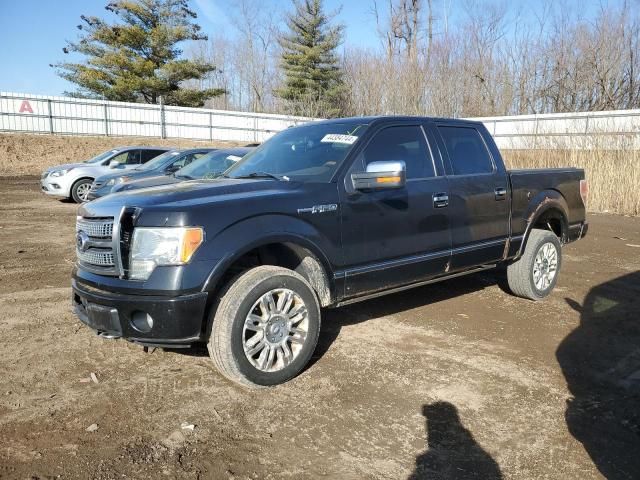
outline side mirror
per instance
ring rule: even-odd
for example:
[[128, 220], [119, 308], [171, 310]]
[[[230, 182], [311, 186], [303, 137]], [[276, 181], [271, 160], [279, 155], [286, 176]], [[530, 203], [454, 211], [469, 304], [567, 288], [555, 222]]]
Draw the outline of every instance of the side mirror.
[[406, 165], [404, 161], [382, 161], [378, 162], [373, 162], [368, 164], [364, 173], [353, 173], [351, 177], [354, 189], [359, 190], [375, 190], [393, 188], [402, 188], [406, 182]]
[[121, 164], [116, 160], [112, 160], [108, 163], [108, 167], [112, 169], [116, 168]]
[[177, 165], [174, 164], [169, 166], [165, 169], [166, 174], [167, 173], [173, 173], [177, 171], [181, 168]]

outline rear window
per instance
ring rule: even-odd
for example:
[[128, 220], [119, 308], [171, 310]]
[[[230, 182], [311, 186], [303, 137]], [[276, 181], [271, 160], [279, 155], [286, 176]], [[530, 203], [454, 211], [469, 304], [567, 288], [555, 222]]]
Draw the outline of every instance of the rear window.
[[469, 127], [438, 126], [438, 129], [444, 141], [447, 152], [451, 162], [451, 166], [454, 175], [463, 175], [493, 173], [493, 164], [490, 155], [482, 138], [477, 129]]

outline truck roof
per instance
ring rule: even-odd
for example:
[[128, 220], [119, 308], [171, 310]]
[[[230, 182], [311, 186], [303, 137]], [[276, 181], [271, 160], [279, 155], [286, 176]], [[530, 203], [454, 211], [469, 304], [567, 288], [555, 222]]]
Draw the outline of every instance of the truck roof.
[[328, 124], [335, 123], [340, 123], [345, 121], [352, 122], [376, 123], [384, 121], [409, 121], [413, 120], [444, 121], [452, 123], [469, 124], [477, 125], [483, 123], [477, 121], [458, 118], [435, 117], [419, 116], [386, 115], [379, 115], [377, 116], [347, 117], [343, 118], [338, 118], [323, 120], [314, 123]]

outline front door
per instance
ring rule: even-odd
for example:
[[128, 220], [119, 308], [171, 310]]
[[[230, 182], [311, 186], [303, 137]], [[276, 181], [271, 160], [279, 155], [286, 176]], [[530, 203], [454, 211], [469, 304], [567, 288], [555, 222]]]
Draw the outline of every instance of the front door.
[[[346, 176], [344, 184], [340, 185], [344, 258], [347, 262], [345, 274], [345, 297], [352, 297], [415, 282], [441, 274], [445, 271], [450, 255], [449, 217], [446, 205], [435, 205], [434, 200], [441, 192], [447, 192], [447, 178], [443, 175], [439, 156], [435, 159], [422, 125], [416, 123], [381, 127], [357, 157]], [[367, 164], [379, 161], [403, 161], [406, 165], [406, 185], [401, 188], [365, 191], [356, 191], [351, 184], [351, 173], [364, 172]]]

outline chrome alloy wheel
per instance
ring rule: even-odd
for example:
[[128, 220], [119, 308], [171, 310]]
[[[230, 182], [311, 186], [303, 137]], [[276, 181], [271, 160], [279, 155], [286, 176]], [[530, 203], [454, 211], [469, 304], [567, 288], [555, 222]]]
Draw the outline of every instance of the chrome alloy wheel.
[[88, 199], [89, 192], [91, 188], [91, 183], [83, 183], [79, 185], [78, 184], [77, 190], [76, 190], [78, 198], [79, 198], [83, 201], [81, 202], [86, 202]]
[[307, 308], [300, 296], [290, 289], [273, 289], [263, 295], [255, 302], [245, 320], [242, 337], [244, 352], [250, 363], [259, 370], [265, 372], [273, 372], [283, 369], [299, 356], [306, 339], [309, 327], [309, 321]]
[[555, 244], [548, 242], [542, 245], [535, 256], [533, 268], [533, 278], [536, 288], [540, 291], [546, 290], [552, 283], [556, 275], [558, 266], [558, 254]]

